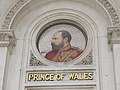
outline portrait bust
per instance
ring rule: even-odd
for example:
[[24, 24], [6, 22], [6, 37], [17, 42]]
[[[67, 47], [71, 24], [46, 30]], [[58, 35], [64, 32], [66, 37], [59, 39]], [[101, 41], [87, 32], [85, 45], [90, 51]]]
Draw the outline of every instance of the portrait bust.
[[72, 38], [72, 37], [68, 31], [62, 30], [60, 31], [55, 32], [52, 38], [52, 42], [51, 43], [52, 47], [52, 51], [48, 52], [45, 56], [46, 59], [57, 62], [65, 62], [70, 61], [78, 57], [83, 51], [84, 50], [77, 48], [79, 47], [72, 46], [70, 42]]

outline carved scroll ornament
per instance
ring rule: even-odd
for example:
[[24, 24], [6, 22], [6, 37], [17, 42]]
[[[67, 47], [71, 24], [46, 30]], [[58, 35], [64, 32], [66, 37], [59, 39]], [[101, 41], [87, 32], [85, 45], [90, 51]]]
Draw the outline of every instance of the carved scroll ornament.
[[0, 31], [0, 47], [9, 47], [7, 48], [11, 51], [9, 52], [12, 52], [13, 48], [15, 45], [15, 36], [12, 31]]

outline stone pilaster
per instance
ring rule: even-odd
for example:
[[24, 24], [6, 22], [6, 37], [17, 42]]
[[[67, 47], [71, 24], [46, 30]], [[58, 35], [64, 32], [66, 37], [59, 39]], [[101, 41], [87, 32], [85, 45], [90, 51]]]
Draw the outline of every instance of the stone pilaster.
[[115, 70], [115, 76], [116, 90], [120, 90], [120, 69], [119, 71], [120, 65], [120, 27], [109, 27], [108, 30], [108, 42], [111, 46], [113, 53], [114, 64]]
[[13, 48], [15, 45], [15, 36], [12, 31], [8, 30], [6, 31], [0, 31], [0, 90], [5, 90], [6, 86], [5, 86], [7, 82], [8, 71], [7, 71], [9, 68], [10, 54], [12, 53], [13, 49]]

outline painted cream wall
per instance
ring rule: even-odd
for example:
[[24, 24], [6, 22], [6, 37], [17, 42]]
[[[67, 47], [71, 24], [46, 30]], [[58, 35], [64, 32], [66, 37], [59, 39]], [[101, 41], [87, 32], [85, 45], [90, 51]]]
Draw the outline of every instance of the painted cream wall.
[[[28, 44], [23, 41], [29, 42], [28, 38], [25, 39], [25, 36], [26, 34], [29, 38], [29, 35], [31, 31], [27, 29], [33, 29], [29, 27], [32, 23], [33, 25], [35, 24], [34, 22], [38, 17], [40, 15], [44, 12], [45, 13], [52, 10], [61, 8], [62, 7], [72, 9], [74, 9], [82, 12], [93, 20], [93, 23], [90, 25], [96, 25], [97, 29], [98, 29], [99, 35], [98, 37], [94, 37], [99, 43], [99, 56], [96, 57], [98, 57], [100, 61], [99, 60], [100, 67], [97, 67], [97, 69], [100, 73], [100, 79], [101, 89], [99, 90], [119, 90], [119, 87], [115, 88], [117, 84], [119, 86], [120, 84], [115, 81], [119, 82], [119, 80], [117, 81], [115, 72], [118, 72], [117, 75], [117, 79], [119, 78], [119, 71], [115, 70], [115, 68], [119, 67], [119, 65], [116, 67], [114, 63], [114, 59], [115, 57], [118, 61], [119, 55], [119, 51], [117, 51], [117, 47], [119, 47], [119, 45], [116, 45], [114, 52], [118, 54], [115, 54], [114, 56], [113, 52], [108, 44], [107, 33], [107, 28], [108, 26], [112, 26], [109, 18], [107, 14], [103, 8], [96, 3], [95, 2], [94, 0], [89, 0], [85, 1], [80, 0], [81, 2], [78, 0], [75, 2], [71, 0], [58, 0], [60, 1], [54, 0], [55, 1], [49, 0], [41, 0], [41, 2], [38, 1], [40, 0], [33, 0], [20, 11], [14, 20], [12, 26], [11, 26], [14, 31], [16, 38], [16, 46], [13, 51], [9, 59], [9, 65], [6, 67], [8, 68], [7, 71], [8, 75], [5, 75], [4, 79], [5, 81], [2, 85], [4, 84], [4, 89], [1, 88], [3, 87], [0, 87], [0, 90], [20, 90], [24, 90], [24, 83], [21, 84], [21, 79], [23, 80], [25, 79], [24, 76], [26, 72], [26, 64], [24, 60], [25, 60], [28, 50], [27, 52], [28, 47], [25, 48], [27, 49], [23, 51], [24, 47]], [[1, 0], [0, 7], [0, 20], [1, 24], [2, 22], [5, 17], [7, 11], [9, 11], [9, 7], [13, 6], [17, 1], [15, 0]], [[114, 6], [114, 4], [118, 11], [117, 11], [119, 14], [119, 5], [115, 2], [111, 0], [110, 2], [114, 2], [113, 6]], [[3, 63], [3, 59], [7, 58], [2, 56], [6, 54], [1, 53], [4, 51], [0, 50], [0, 53], [4, 54], [2, 55], [1, 56], [0, 63]], [[0, 76], [2, 79], [4, 74], [4, 72], [3, 74], [4, 69], [1, 68], [2, 72], [2, 76]], [[70, 11], [71, 13], [75, 13], [76, 12]], [[2, 81], [1, 78], [0, 81]], [[1, 65], [2, 66], [5, 64]]]

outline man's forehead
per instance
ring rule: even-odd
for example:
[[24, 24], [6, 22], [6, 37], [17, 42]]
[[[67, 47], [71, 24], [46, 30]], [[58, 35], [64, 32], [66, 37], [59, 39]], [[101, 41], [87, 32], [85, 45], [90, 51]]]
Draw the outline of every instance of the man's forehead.
[[62, 36], [62, 32], [58, 32], [54, 33], [53, 37], [54, 36]]

